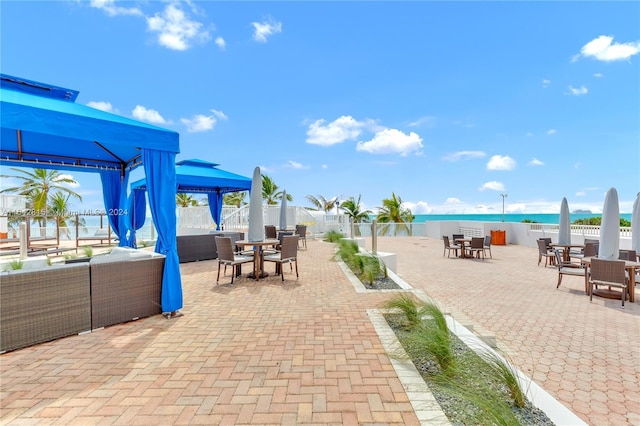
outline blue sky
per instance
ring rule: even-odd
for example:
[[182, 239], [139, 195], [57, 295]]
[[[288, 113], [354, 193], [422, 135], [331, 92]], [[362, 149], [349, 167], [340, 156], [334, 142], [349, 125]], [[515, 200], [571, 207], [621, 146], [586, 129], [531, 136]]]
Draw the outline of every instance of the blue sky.
[[[618, 190], [621, 213], [629, 212], [640, 187], [640, 2], [315, 2], [105, 1], [1, 1], [1, 72], [81, 91], [77, 102], [179, 131], [181, 151], [176, 160], [197, 158], [221, 164], [221, 168], [250, 178], [256, 165], [294, 198], [294, 205], [309, 206], [306, 195], [344, 198], [361, 195], [363, 207], [374, 210], [394, 191], [414, 213], [499, 213], [504, 193], [507, 213], [558, 213], [563, 196], [568, 198], [570, 210], [585, 209], [601, 212], [606, 190], [613, 186]], [[93, 174], [72, 173], [84, 198], [83, 208], [102, 208], [99, 179]], [[133, 173], [131, 181], [143, 176], [141, 168]]]

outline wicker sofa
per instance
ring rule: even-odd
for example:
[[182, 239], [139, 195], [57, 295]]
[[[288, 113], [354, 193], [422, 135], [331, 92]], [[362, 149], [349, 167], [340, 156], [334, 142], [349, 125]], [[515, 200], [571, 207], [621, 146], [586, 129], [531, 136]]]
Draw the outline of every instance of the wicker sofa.
[[4, 274], [0, 279], [0, 353], [91, 330], [91, 310], [90, 269], [89, 264], [73, 264], [47, 267], [41, 270], [19, 270]]
[[161, 304], [161, 293], [165, 256], [150, 252], [127, 249], [121, 250], [114, 249], [109, 256], [97, 256], [91, 259], [90, 265], [91, 273], [91, 320], [93, 329], [104, 327], [162, 313]]
[[207, 234], [185, 235], [181, 235], [177, 236], [177, 250], [180, 263], [191, 262], [195, 261], [216, 259], [218, 257], [215, 239], [216, 236], [222, 236], [231, 237], [233, 242], [244, 238], [244, 233], [232, 231], [213, 231]]
[[95, 256], [89, 262], [50, 266], [34, 270], [20, 270], [2, 274], [0, 278], [0, 352], [14, 350], [76, 334], [161, 313], [161, 293], [165, 256], [148, 251], [116, 248], [108, 255]]

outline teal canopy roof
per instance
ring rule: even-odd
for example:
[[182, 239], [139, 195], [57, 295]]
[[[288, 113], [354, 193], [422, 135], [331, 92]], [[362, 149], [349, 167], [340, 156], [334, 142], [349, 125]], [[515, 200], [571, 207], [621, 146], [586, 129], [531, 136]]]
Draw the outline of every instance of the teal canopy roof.
[[1, 138], [0, 155], [3, 164], [24, 167], [71, 169], [80, 167], [98, 169], [132, 169], [141, 164], [140, 148], [179, 153], [179, 133], [75, 103], [78, 92], [72, 90], [7, 75], [0, 73], [0, 106]]

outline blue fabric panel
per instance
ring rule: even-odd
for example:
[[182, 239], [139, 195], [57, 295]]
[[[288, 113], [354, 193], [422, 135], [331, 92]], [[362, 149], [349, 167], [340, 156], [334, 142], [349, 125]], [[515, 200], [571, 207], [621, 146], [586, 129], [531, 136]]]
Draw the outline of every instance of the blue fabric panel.
[[129, 174], [127, 170], [123, 178], [118, 170], [101, 170], [100, 174], [103, 190], [103, 197], [108, 219], [113, 230], [119, 238], [119, 246], [131, 246], [129, 238], [131, 226], [130, 225], [127, 197], [126, 193]]
[[208, 196], [208, 201], [209, 207], [213, 220], [216, 224], [216, 230], [221, 230], [221, 215], [223, 204], [223, 195], [220, 191], [213, 193], [211, 192], [207, 194]]
[[176, 238], [176, 228], [177, 224], [175, 194], [176, 183], [175, 166], [175, 154], [171, 152], [142, 149], [143, 162], [146, 178], [146, 184], [152, 218], [156, 227], [158, 235], [155, 251], [166, 256], [163, 278], [161, 299], [162, 311], [166, 313], [177, 311], [183, 307], [183, 298]]

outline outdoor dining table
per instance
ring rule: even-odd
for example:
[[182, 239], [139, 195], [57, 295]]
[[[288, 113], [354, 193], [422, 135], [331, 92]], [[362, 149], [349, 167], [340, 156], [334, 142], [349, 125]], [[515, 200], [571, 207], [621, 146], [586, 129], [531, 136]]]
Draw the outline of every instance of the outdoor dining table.
[[259, 279], [268, 276], [268, 273], [264, 271], [264, 247], [269, 246], [274, 246], [279, 244], [279, 239], [265, 239], [261, 241], [255, 241], [239, 240], [235, 241], [235, 244], [244, 247], [253, 247], [254, 255], [254, 259], [253, 272], [248, 276], [251, 278]]
[[[628, 261], [625, 260], [625, 268], [629, 276], [629, 282], [627, 287], [629, 300], [632, 304], [635, 300], [635, 272], [637, 268], [640, 268], [640, 262]], [[600, 297], [615, 299], [620, 299], [620, 293], [615, 291], [603, 288], [598, 289], [594, 289], [593, 294]], [[582, 258], [581, 263], [587, 267], [587, 273], [585, 273], [585, 293], [589, 294], [588, 291], [589, 287], [588, 284], [589, 276], [588, 269], [590, 268], [591, 258]]]
[[570, 244], [552, 243], [550, 246], [554, 248], [558, 247], [564, 249], [562, 250], [563, 256], [563, 261], [565, 262], [569, 262], [570, 260], [570, 249], [575, 248], [579, 248], [584, 249], [584, 245], [582, 244]]
[[465, 253], [466, 249], [466, 245], [467, 243], [471, 243], [471, 238], [457, 238], [453, 241], [460, 244], [461, 251], [460, 258], [467, 258], [466, 254]]

